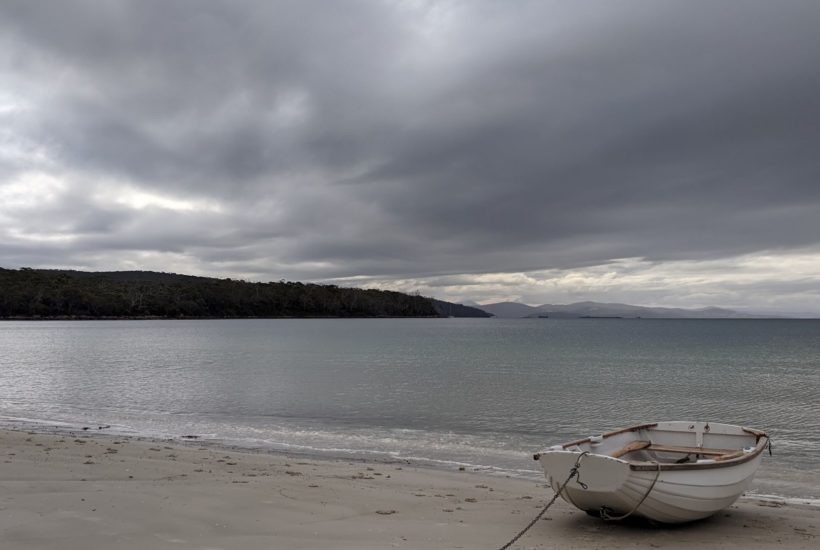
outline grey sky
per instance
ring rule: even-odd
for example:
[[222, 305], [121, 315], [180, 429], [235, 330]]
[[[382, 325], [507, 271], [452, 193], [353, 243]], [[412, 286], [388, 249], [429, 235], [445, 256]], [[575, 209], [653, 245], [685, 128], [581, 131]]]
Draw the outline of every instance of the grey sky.
[[674, 306], [717, 305], [820, 313], [820, 4], [814, 1], [486, 1], [98, 2], [7, 1], [0, 4], [0, 265], [91, 269], [152, 269], [266, 280], [316, 280], [415, 290], [447, 299], [516, 299], [533, 303], [594, 299]]

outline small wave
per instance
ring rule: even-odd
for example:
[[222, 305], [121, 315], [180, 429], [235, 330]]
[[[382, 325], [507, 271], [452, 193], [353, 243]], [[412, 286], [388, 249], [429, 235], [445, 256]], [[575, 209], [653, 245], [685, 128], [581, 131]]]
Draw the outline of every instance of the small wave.
[[15, 416], [0, 415], [0, 425], [4, 425], [15, 426], [20, 424], [31, 425], [42, 425], [46, 424], [55, 426], [66, 427], [72, 426], [75, 424], [54, 420], [46, 421], [41, 419], [25, 417]]
[[274, 449], [330, 458], [349, 457], [367, 457], [373, 459], [397, 460], [434, 467], [445, 467], [449, 469], [463, 468], [473, 471], [487, 473], [493, 475], [502, 475], [528, 479], [533, 478], [540, 479], [544, 474], [537, 470], [518, 468], [508, 468], [492, 465], [461, 460], [454, 460], [434, 457], [417, 454], [404, 454], [400, 451], [394, 450], [356, 448], [346, 447], [325, 447], [260, 439], [247, 438], [243, 439], [216, 439], [217, 442], [241, 448]]

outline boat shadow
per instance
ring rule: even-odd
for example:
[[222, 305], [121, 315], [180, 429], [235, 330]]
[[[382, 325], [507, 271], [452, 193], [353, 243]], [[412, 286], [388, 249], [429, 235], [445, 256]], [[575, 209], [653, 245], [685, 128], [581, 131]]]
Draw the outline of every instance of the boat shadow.
[[565, 510], [541, 521], [537, 536], [549, 537], [557, 535], [561, 539], [589, 542], [604, 540], [618, 548], [636, 544], [648, 547], [676, 543], [706, 544], [710, 545], [722, 539], [745, 540], [757, 540], [761, 537], [770, 537], [783, 529], [783, 523], [788, 511], [753, 502], [748, 502], [740, 505], [735, 505], [707, 518], [691, 522], [675, 524], [664, 524], [638, 517], [631, 517], [624, 520], [608, 522], [596, 517], [592, 517], [576, 510]]

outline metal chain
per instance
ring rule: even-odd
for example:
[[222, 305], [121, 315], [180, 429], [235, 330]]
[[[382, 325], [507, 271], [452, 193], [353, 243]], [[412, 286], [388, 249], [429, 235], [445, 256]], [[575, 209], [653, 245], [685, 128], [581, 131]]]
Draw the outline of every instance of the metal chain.
[[[590, 453], [587, 451], [583, 451], [578, 457], [566, 480], [560, 485], [558, 490], [551, 499], [529, 524], [516, 535], [507, 543], [498, 550], [506, 550], [518, 541], [546, 512], [562, 493], [572, 478], [577, 477], [582, 458]], [[577, 480], [582, 486], [586, 485]]]

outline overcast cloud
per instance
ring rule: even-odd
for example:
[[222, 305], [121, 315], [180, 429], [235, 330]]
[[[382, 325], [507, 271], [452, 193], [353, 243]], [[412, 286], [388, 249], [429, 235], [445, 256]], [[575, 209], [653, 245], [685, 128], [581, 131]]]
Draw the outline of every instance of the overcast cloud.
[[488, 301], [511, 299], [533, 304], [588, 299], [686, 307], [708, 305], [820, 314], [820, 3], [813, 1], [450, 1], [69, 1], [20, 1], [0, 4], [0, 265], [89, 269], [148, 269], [251, 279], [327, 281], [417, 291], [446, 299]]

